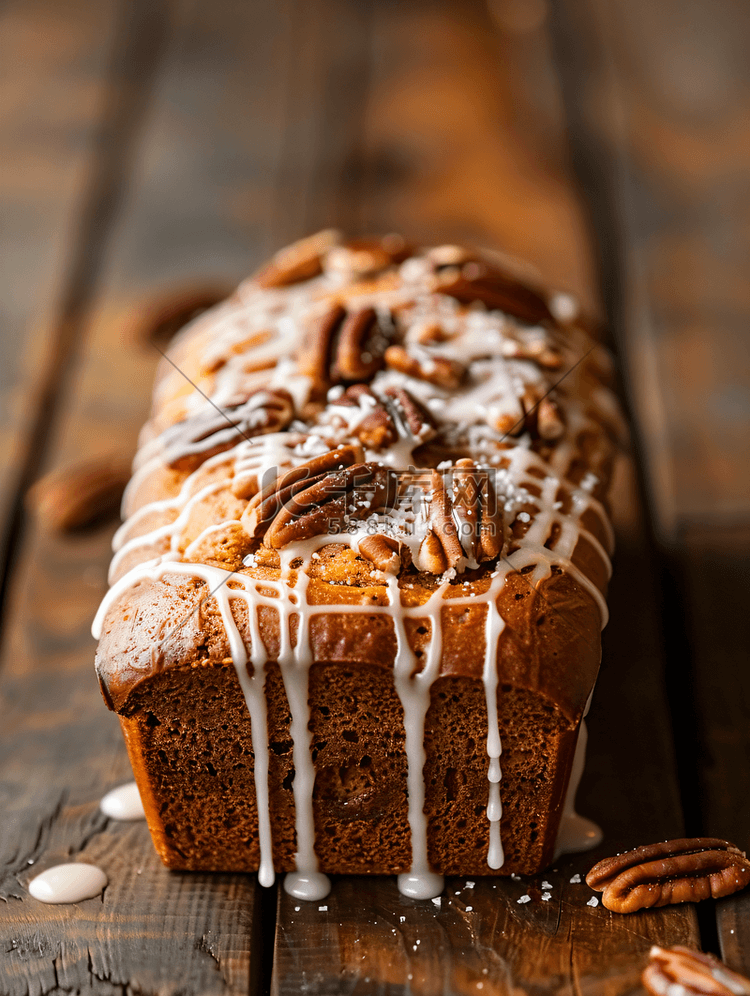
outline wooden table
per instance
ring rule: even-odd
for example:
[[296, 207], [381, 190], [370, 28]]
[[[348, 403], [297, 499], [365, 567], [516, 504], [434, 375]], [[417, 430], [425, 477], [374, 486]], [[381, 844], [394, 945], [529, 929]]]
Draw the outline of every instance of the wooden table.
[[[621, 916], [587, 905], [592, 891], [570, 879], [588, 870], [596, 856], [685, 832], [717, 834], [750, 845], [750, 669], [747, 665], [750, 528], [750, 464], [744, 456], [750, 417], [747, 359], [750, 105], [748, 10], [731, 2], [608, 0], [455, 2], [308, 0], [296, 3], [158, 0], [14, 0], [0, 14], [2, 204], [7, 265], [0, 280], [4, 321], [0, 519], [3, 573], [0, 756], [0, 994], [56, 994], [383, 993], [631, 993], [651, 944], [688, 943], [721, 953], [731, 967], [750, 974], [750, 896]], [[590, 755], [578, 807], [603, 825], [606, 841], [595, 854], [564, 858], [545, 876], [523, 882], [452, 879], [440, 904], [406, 900], [390, 880], [337, 880], [327, 902], [305, 905], [258, 887], [253, 876], [171, 875], [154, 855], [145, 825], [108, 822], [97, 806], [104, 791], [131, 778], [117, 722], [102, 704], [92, 670], [91, 618], [104, 591], [112, 525], [61, 537], [24, 511], [24, 493], [39, 474], [88, 458], [133, 452], [158, 354], [137, 332], [133, 318], [155, 294], [194, 281], [232, 285], [282, 243], [331, 223], [353, 232], [404, 230], [423, 240], [466, 238], [496, 244], [531, 260], [551, 283], [577, 292], [589, 311], [608, 313], [635, 429], [637, 465], [623, 459], [616, 512], [619, 539], [603, 668], [590, 720]], [[111, 882], [101, 897], [72, 906], [43, 906], [24, 887], [39, 869], [78, 854], [105, 867]], [[542, 880], [552, 882], [552, 900], [541, 901]]]

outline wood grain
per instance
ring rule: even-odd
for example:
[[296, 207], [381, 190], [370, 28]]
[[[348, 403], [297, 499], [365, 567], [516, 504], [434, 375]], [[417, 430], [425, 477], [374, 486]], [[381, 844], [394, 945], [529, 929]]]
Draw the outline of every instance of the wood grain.
[[[12, 426], [9, 440], [24, 450], [24, 473], [103, 453], [131, 451], [145, 414], [157, 353], [125, 332], [124, 317], [152, 292], [190, 280], [239, 280], [276, 247], [304, 232], [332, 222], [350, 230], [408, 229], [422, 239], [469, 237], [500, 244], [532, 261], [550, 281], [578, 291], [590, 309], [598, 306], [592, 247], [581, 200], [570, 179], [565, 131], [545, 20], [520, 29], [512, 2], [471, 3], [232, 3], [148, 5], [124, 26], [116, 6], [38, 1], [11, 10], [28, 58], [37, 58], [37, 106], [51, 101], [39, 129], [48, 143], [84, 121], [82, 146], [35, 149], [33, 136], [14, 137], [16, 193], [34, 155], [45, 161], [64, 154], [65, 170], [24, 195], [14, 238], [57, 236], [40, 260], [41, 333], [34, 341], [51, 394], [30, 394], [22, 410], [36, 412], [35, 429]], [[328, 902], [304, 906], [279, 893], [276, 914], [251, 877], [172, 875], [158, 865], [144, 827], [107, 823], [96, 807], [104, 790], [130, 778], [117, 724], [101, 703], [91, 669], [90, 619], [105, 587], [108, 531], [55, 540], [36, 522], [20, 533], [0, 686], [0, 788], [6, 817], [0, 843], [0, 936], [2, 993], [248, 993], [270, 985], [270, 945], [275, 941], [274, 993], [586, 992], [616, 996], [635, 990], [649, 944], [700, 942], [692, 906], [622, 917], [586, 905], [591, 891], [569, 879], [606, 853], [682, 832], [673, 743], [663, 681], [658, 579], [628, 474], [616, 491], [623, 511], [604, 666], [590, 717], [590, 756], [579, 807], [602, 823], [607, 840], [598, 853], [562, 860], [545, 880], [452, 882], [439, 906], [402, 899], [391, 880], [339, 879]], [[719, 780], [707, 791], [713, 820], [747, 828], [745, 806], [720, 790], [732, 777], [732, 757], [747, 747], [735, 732], [747, 711], [743, 692], [730, 698], [705, 670], [696, 688], [703, 709], [702, 741], [721, 759]], [[29, 874], [70, 855], [102, 864], [111, 877], [103, 897], [70, 907], [43, 907], [26, 893]], [[709, 547], [692, 559], [696, 627], [709, 634], [740, 559], [712, 561]], [[723, 949], [732, 966], [747, 973], [746, 896], [717, 906]], [[151, 69], [120, 78], [103, 121], [108, 44], [137, 54]], [[649, 433], [667, 449], [671, 436], [659, 437], [675, 402], [652, 376]], [[645, 348], [663, 364], [683, 340], [657, 341], [653, 323], [628, 348]], [[680, 252], [674, 253], [670, 280], [648, 284], [639, 302], [681, 286]], [[29, 323], [35, 282], [26, 277], [14, 302], [14, 320]], [[698, 177], [704, 193], [723, 171], [718, 155]], [[67, 76], [81, 84], [54, 104], [53, 90]], [[662, 171], [654, 190], [670, 185], [680, 163]], [[719, 492], [714, 464], [700, 501]], [[18, 120], [38, 113], [15, 94]], [[740, 154], [743, 133], [735, 128], [726, 148]], [[650, 114], [654, 148], [669, 152]], [[55, 380], [51, 356], [60, 358], [66, 375]], [[741, 479], [731, 469], [729, 492], [736, 497]], [[541, 900], [541, 881], [552, 882], [550, 901]], [[682, 482], [697, 472], [683, 461]], [[712, 638], [700, 650], [710, 663]], [[29, 33], [54, 41], [33, 45]]]
[[664, 543], [676, 542], [682, 520], [736, 519], [750, 516], [750, 472], [745, 455], [750, 419], [750, 372], [745, 332], [750, 312], [746, 275], [750, 213], [750, 71], [744, 55], [750, 42], [750, 10], [726, 0], [708, 6], [697, 0], [650, 3], [646, 0], [567, 0], [556, 6], [562, 68], [569, 84], [568, 107], [584, 181], [594, 194], [606, 286], [615, 287], [610, 302], [619, 336], [624, 371], [640, 428], [656, 527]]
[[[675, 571], [682, 578], [691, 657], [691, 701], [686, 704], [695, 720], [697, 793], [702, 827], [706, 833], [724, 836], [746, 851], [750, 850], [750, 675], [746, 650], [750, 642], [750, 622], [747, 609], [750, 598], [750, 526], [740, 523], [722, 528], [693, 526], [682, 530], [680, 549], [674, 556]], [[750, 895], [744, 893], [716, 904], [718, 932], [722, 955], [735, 970], [750, 976]]]

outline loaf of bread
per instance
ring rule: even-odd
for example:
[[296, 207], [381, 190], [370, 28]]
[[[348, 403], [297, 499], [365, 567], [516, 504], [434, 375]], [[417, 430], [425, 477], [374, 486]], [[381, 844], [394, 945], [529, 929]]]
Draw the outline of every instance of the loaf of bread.
[[413, 896], [436, 895], [445, 874], [534, 874], [553, 859], [585, 708], [597, 676], [613, 539], [605, 502], [621, 424], [606, 353], [576, 318], [569, 296], [544, 294], [498, 254], [450, 245], [415, 250], [397, 236], [352, 242], [326, 230], [280, 252], [226, 301], [202, 314], [178, 334], [158, 372], [151, 415], [142, 435], [115, 545], [110, 588], [96, 619], [97, 669], [104, 698], [120, 719], [156, 849], [171, 869], [258, 871], [263, 885], [285, 870], [290, 892], [311, 897], [325, 894], [325, 873], [397, 874], [402, 891]]

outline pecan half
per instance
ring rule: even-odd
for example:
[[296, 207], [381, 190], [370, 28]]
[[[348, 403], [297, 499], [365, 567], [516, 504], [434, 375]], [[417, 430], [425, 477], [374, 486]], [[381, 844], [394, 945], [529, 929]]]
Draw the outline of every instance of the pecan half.
[[712, 838], [689, 838], [663, 842], [638, 848], [599, 862], [587, 873], [586, 882], [591, 888], [603, 892], [602, 904], [614, 912], [629, 913], [640, 909], [726, 896], [746, 887], [750, 882], [750, 863], [744, 853], [728, 841]]
[[263, 538], [264, 545], [273, 549], [280, 549], [292, 542], [309, 539], [317, 535], [346, 532], [350, 521], [363, 519], [379, 509], [393, 507], [397, 494], [397, 478], [395, 472], [379, 464], [360, 463], [332, 473], [325, 474], [304, 490], [298, 491], [283, 502], [283, 506], [272, 521]]
[[362, 459], [362, 450], [354, 444], [347, 444], [312, 459], [289, 470], [265, 487], [252, 498], [242, 515], [241, 522], [246, 533], [255, 539], [263, 536], [279, 512], [294, 495], [309, 488], [311, 484], [322, 479], [328, 474], [356, 464]]
[[388, 341], [375, 310], [370, 307], [348, 314], [340, 328], [332, 377], [333, 381], [362, 381], [370, 379], [384, 364], [383, 356]]
[[333, 247], [327, 255], [325, 265], [326, 270], [341, 273], [353, 277], [366, 276], [380, 271], [395, 263], [399, 263], [409, 256], [410, 250], [402, 236], [394, 234], [378, 239], [367, 239], [351, 240], [342, 245]]
[[249, 439], [259, 435], [282, 431], [291, 423], [295, 413], [294, 400], [285, 389], [266, 389], [254, 393], [244, 402], [219, 409], [208, 405], [195, 415], [166, 429], [161, 436], [166, 464], [175, 470], [192, 471], [209, 457], [233, 446], [242, 438]]
[[53, 532], [64, 533], [86, 528], [104, 520], [109, 515], [116, 515], [126, 485], [131, 475], [130, 461], [115, 454], [63, 467], [48, 474], [38, 480], [27, 493], [26, 500], [27, 504], [39, 518], [43, 526]]
[[461, 543], [468, 556], [479, 563], [497, 558], [503, 547], [504, 538], [502, 505], [498, 498], [492, 479], [487, 470], [477, 467], [471, 459], [465, 458], [457, 461], [453, 474], [453, 507], [461, 523]]
[[447, 569], [456, 567], [465, 556], [452, 515], [451, 499], [448, 494], [443, 476], [440, 471], [433, 470], [431, 477], [432, 493], [429, 508], [429, 529], [419, 548], [417, 560], [417, 568], [434, 573], [441, 573]]
[[426, 407], [419, 402], [410, 392], [402, 388], [390, 387], [383, 391], [385, 395], [393, 400], [396, 412], [404, 421], [410, 435], [421, 442], [425, 442], [434, 436], [436, 431], [436, 426], [431, 414]]
[[323, 268], [323, 258], [328, 251], [339, 242], [340, 233], [332, 229], [326, 229], [296, 242], [276, 253], [269, 262], [256, 272], [254, 279], [261, 287], [266, 289], [285, 286], [313, 278], [321, 273]]
[[434, 290], [446, 294], [466, 304], [479, 300], [492, 310], [500, 310], [530, 324], [537, 324], [544, 321], [552, 321], [552, 316], [546, 302], [538, 293], [516, 279], [482, 262], [471, 260], [459, 267], [452, 267], [437, 274], [434, 281]]
[[562, 366], [563, 360], [562, 355], [556, 347], [541, 339], [536, 339], [529, 343], [522, 343], [514, 339], [507, 339], [503, 344], [503, 355], [508, 358], [529, 360], [546, 369], [557, 370]]
[[472, 252], [466, 248], [462, 246], [450, 244], [446, 244], [428, 249], [426, 256], [437, 269], [448, 267], [459, 267], [464, 264], [476, 260], [476, 253]]
[[665, 949], [654, 944], [649, 953], [650, 961], [641, 976], [644, 987], [655, 996], [666, 996], [668, 992], [678, 993], [686, 996], [750, 996], [750, 979], [730, 970], [716, 957], [678, 945]]
[[410, 353], [403, 346], [391, 345], [385, 351], [385, 362], [387, 366], [405, 374], [434, 384], [449, 390], [457, 389], [464, 377], [466, 372], [465, 366], [457, 361], [440, 356], [434, 356], [427, 354], [419, 358]]
[[334, 337], [345, 317], [346, 312], [342, 305], [335, 303], [322, 312], [316, 312], [308, 319], [304, 340], [297, 357], [298, 367], [301, 374], [310, 377], [313, 383], [311, 394], [313, 400], [321, 401], [331, 385], [330, 366]]
[[401, 567], [400, 545], [397, 539], [380, 534], [376, 534], [360, 540], [358, 546], [359, 552], [380, 571], [397, 574]]
[[376, 396], [366, 384], [352, 385], [335, 401], [335, 405], [345, 407], [358, 407], [365, 412], [360, 422], [350, 427], [351, 431], [363, 445], [370, 449], [378, 451], [386, 449], [398, 440], [399, 434], [397, 426], [392, 416], [380, 399]]

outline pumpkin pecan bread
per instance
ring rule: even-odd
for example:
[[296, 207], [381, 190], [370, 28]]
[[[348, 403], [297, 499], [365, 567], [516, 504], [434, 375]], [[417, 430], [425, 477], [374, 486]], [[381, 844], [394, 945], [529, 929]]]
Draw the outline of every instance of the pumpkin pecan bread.
[[494, 253], [449, 245], [417, 250], [397, 236], [352, 242], [327, 230], [282, 250], [224, 302], [203, 313], [178, 334], [158, 372], [151, 415], [143, 431], [112, 561], [110, 589], [96, 620], [98, 674], [105, 701], [119, 715], [156, 848], [168, 867], [258, 873], [264, 885], [282, 870], [294, 895], [322, 896], [328, 873], [398, 874], [402, 891], [415, 897], [436, 895], [444, 874], [533, 874], [551, 861], [558, 841], [571, 835], [573, 788], [581, 767], [582, 718], [597, 675], [612, 543], [606, 496], [621, 425], [605, 352], [571, 313], [570, 298], [543, 294]]

